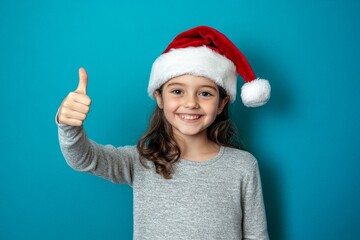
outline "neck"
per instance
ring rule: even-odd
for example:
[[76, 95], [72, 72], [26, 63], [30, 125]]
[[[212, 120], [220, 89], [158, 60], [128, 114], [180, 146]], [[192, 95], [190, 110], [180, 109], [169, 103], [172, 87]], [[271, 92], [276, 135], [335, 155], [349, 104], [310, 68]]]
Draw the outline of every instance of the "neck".
[[178, 144], [181, 151], [181, 158], [188, 160], [197, 161], [204, 161], [209, 160], [215, 156], [218, 152], [220, 148], [221, 147], [214, 142], [213, 142], [208, 139], [207, 136], [206, 132], [202, 133], [204, 134], [193, 136], [175, 136], [175, 139]]

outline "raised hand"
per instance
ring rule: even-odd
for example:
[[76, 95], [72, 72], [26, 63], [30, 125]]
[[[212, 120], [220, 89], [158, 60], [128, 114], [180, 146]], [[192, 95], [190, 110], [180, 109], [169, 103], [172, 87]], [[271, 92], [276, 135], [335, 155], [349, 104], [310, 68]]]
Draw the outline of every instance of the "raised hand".
[[79, 68], [79, 81], [77, 89], [73, 92], [70, 92], [67, 97], [63, 101], [58, 112], [58, 123], [63, 124], [74, 126], [81, 126], [86, 118], [87, 115], [90, 109], [91, 99], [86, 95], [86, 91], [88, 82], [88, 77], [86, 72], [84, 68]]

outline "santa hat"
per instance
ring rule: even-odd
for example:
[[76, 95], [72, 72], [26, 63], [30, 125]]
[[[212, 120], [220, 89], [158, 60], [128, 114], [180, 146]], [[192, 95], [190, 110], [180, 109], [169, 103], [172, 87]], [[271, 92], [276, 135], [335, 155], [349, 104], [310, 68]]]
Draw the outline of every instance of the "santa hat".
[[172, 78], [186, 74], [205, 77], [213, 81], [226, 90], [231, 102], [235, 101], [236, 97], [237, 72], [245, 81], [241, 89], [241, 97], [245, 106], [252, 107], [260, 106], [266, 103], [270, 97], [270, 85], [268, 81], [264, 79], [256, 78], [254, 73], [245, 57], [235, 45], [223, 34], [212, 28], [204, 26], [199, 26], [179, 34], [169, 45], [163, 53], [153, 62], [148, 89], [149, 96], [154, 97], [153, 93], [165, 83]]

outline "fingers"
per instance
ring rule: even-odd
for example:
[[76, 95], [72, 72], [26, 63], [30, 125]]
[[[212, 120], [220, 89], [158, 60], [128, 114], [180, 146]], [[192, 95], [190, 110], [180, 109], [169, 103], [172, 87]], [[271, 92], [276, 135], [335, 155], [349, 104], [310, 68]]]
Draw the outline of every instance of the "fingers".
[[65, 124], [73, 126], [81, 126], [86, 118], [90, 110], [90, 107], [91, 101], [89, 97], [85, 95], [79, 93], [71, 92], [64, 100], [62, 104], [61, 105], [58, 115], [58, 122], [62, 124]]
[[90, 108], [91, 100], [86, 95], [87, 99], [83, 100], [87, 102], [85, 103], [75, 101], [72, 99], [71, 98], [66, 101], [64, 101], [63, 106], [64, 107], [68, 109], [72, 110], [76, 112], [87, 114], [89, 112]]
[[88, 106], [90, 106], [91, 102], [91, 98], [90, 100], [89, 96], [76, 92], [71, 92], [70, 94], [69, 92], [68, 98], [74, 101], [75, 102]]
[[64, 109], [63, 113], [62, 111], [62, 116], [67, 119], [77, 120], [79, 121], [83, 121], [85, 120], [87, 115], [83, 113], [74, 111], [68, 109]]
[[82, 126], [83, 124], [83, 120], [79, 120], [75, 119], [67, 118], [62, 115], [58, 115], [58, 122], [61, 124], [65, 124], [71, 126]]
[[85, 69], [83, 68], [79, 68], [79, 81], [78, 86], [75, 92], [84, 94], [86, 95], [87, 86], [88, 82], [88, 76]]

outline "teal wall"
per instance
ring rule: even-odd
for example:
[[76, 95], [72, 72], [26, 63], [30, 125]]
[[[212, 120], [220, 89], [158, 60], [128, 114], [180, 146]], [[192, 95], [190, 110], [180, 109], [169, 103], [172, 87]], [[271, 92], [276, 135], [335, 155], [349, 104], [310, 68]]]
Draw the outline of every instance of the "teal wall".
[[188, 1], [117, 1], [113, 0], [91, 1], [22, 1], [1, 0], [0, 5], [0, 145], [0, 239], [132, 239], [132, 189], [125, 185], [116, 185], [99, 178], [73, 171], [65, 163], [57, 143], [57, 128], [54, 122], [56, 110], [69, 91], [75, 90], [78, 82], [77, 68], [84, 65], [89, 75], [88, 93], [93, 101], [91, 112], [85, 124], [89, 137], [100, 143], [117, 145], [134, 144], [144, 131], [154, 103], [147, 95], [146, 88], [152, 62], [165, 48], [175, 35], [189, 28], [199, 25], [213, 26], [227, 35], [246, 55], [257, 75], [269, 79], [273, 89], [271, 102], [260, 109], [246, 109], [238, 99], [231, 107], [232, 115], [248, 150], [257, 157], [260, 165], [270, 236], [274, 240], [333, 239], [360, 239], [359, 223], [360, 211], [360, 152], [360, 81], [359, 77], [360, 37], [360, 1], [325, 0], [285, 1], [232, 1], [228, 0]]

